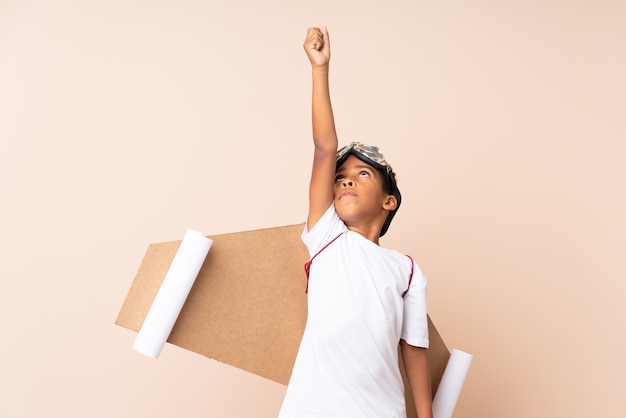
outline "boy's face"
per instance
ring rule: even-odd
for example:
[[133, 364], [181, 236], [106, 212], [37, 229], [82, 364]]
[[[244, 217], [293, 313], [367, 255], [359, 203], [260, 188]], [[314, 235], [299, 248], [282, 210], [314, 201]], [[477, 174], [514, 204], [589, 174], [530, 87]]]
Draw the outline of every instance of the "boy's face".
[[389, 211], [395, 209], [396, 203], [395, 197], [386, 193], [383, 188], [383, 179], [381, 173], [371, 166], [351, 154], [336, 172], [336, 179], [334, 187], [334, 201], [336, 210], [340, 218], [348, 225], [364, 222], [371, 222], [377, 218], [382, 218], [384, 223]]

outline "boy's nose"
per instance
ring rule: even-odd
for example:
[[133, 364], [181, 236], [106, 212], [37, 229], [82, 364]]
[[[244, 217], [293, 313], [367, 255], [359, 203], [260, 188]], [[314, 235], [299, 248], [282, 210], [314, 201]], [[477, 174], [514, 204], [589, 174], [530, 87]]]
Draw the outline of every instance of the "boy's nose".
[[347, 178], [342, 181], [342, 186], [345, 187], [353, 187], [354, 185], [353, 181]]

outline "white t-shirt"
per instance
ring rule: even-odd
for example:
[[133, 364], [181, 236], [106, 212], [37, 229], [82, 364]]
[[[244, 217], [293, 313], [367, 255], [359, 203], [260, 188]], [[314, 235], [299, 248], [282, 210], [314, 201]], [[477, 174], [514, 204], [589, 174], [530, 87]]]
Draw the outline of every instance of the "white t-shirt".
[[402, 296], [409, 285], [412, 263], [408, 257], [396, 251], [382, 248], [359, 234], [348, 229], [338, 216], [333, 204], [310, 231], [305, 227], [302, 237], [312, 257], [339, 234], [337, 239], [315, 257], [311, 265], [308, 292], [308, 319], [279, 418], [312, 418], [316, 417], [357, 418], [405, 418], [406, 414], [403, 383], [398, 365], [398, 345], [401, 338], [413, 346], [428, 347], [428, 331], [426, 309], [426, 280], [416, 264], [413, 268], [413, 276], [409, 291]]

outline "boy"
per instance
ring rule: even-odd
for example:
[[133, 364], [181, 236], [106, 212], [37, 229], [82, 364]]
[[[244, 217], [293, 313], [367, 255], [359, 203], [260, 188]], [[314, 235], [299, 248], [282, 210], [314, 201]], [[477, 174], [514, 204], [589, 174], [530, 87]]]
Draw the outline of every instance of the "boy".
[[309, 215], [302, 237], [313, 258], [307, 263], [308, 319], [279, 418], [329, 417], [344, 418], [406, 418], [403, 383], [398, 365], [398, 342], [420, 418], [432, 418], [430, 376], [427, 353], [428, 335], [425, 299], [426, 282], [419, 269], [408, 256], [378, 246], [380, 236], [384, 235], [400, 203], [401, 196], [395, 181], [395, 175], [376, 147], [353, 143], [337, 152], [338, 145], [330, 99], [328, 80], [330, 52], [329, 36], [326, 28], [309, 28], [304, 46], [312, 67], [313, 82], [312, 107], [314, 158], [309, 194]]

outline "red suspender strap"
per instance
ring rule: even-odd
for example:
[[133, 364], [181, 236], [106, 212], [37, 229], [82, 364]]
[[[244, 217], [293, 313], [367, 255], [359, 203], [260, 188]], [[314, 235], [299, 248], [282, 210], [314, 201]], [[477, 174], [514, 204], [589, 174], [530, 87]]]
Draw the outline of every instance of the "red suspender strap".
[[308, 288], [310, 269], [312, 263], [314, 258], [318, 255], [343, 234], [343, 232], [337, 236], [329, 242], [319, 251], [307, 262], [305, 263], [304, 268], [306, 276], [307, 281], [306, 282], [306, 286], [305, 293], [308, 293]]
[[406, 290], [403, 292], [402, 297], [404, 297], [408, 291], [410, 287], [412, 281], [414, 269], [414, 263], [413, 259], [409, 256], [407, 255], [411, 262], [411, 271], [409, 279], [409, 282]]

